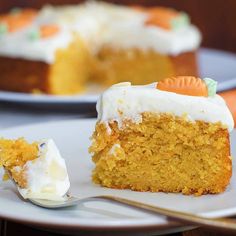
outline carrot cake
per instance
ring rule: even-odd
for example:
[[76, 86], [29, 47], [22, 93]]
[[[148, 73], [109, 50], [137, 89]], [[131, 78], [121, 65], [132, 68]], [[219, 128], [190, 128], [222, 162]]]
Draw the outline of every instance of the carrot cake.
[[151, 8], [120, 6], [102, 2], [90, 1], [82, 4], [63, 6], [46, 6], [39, 10], [29, 9], [14, 9], [8, 13], [0, 15], [0, 89], [4, 90], [20, 92], [56, 94], [54, 95], [83, 93], [91, 83], [104, 87], [116, 83], [129, 80], [135, 84], [142, 84], [160, 80], [166, 77], [187, 74], [198, 75], [196, 53], [201, 40], [201, 36], [197, 28], [191, 24], [187, 15], [168, 8], [157, 7]]
[[70, 186], [68, 175], [65, 162], [61, 156], [53, 140], [51, 139], [40, 142], [28, 143], [25, 139], [21, 138], [20, 139], [14, 140], [0, 139], [0, 164], [6, 170], [5, 179], [8, 179], [8, 174], [17, 183], [19, 191], [24, 198], [33, 198], [53, 200], [62, 200], [64, 195], [66, 194]]
[[216, 94], [216, 82], [210, 78], [203, 79], [185, 76], [168, 78], [153, 84], [142, 86], [133, 86], [128, 82], [114, 85], [104, 92], [100, 97], [97, 104], [98, 120], [92, 138], [92, 143], [90, 150], [95, 167], [92, 176], [94, 182], [106, 187], [122, 189], [129, 189], [138, 191], [167, 192], [180, 192], [184, 194], [191, 194], [200, 195], [210, 193], [221, 193], [229, 183], [232, 172], [232, 165], [230, 153], [230, 146], [229, 133], [233, 130], [234, 124], [232, 116], [223, 99]]
[[196, 56], [196, 52], [199, 46], [201, 40], [201, 36], [197, 28], [190, 23], [190, 19], [186, 13], [176, 11], [172, 9], [161, 7], [146, 8], [140, 7], [126, 7], [103, 4], [98, 8], [103, 16], [110, 20], [105, 24], [102, 42], [96, 54], [93, 72], [95, 81], [109, 85], [120, 82], [129, 81], [135, 84], [145, 84], [154, 82], [170, 76], [183, 75], [198, 75]]

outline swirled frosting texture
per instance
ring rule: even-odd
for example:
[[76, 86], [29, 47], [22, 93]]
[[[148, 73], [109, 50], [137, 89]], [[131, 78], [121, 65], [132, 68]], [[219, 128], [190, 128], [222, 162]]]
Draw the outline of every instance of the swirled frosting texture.
[[[190, 24], [181, 26], [176, 30], [166, 30], [157, 26], [145, 24], [148, 16], [146, 13], [137, 11], [132, 8], [99, 2], [94, 1], [78, 5], [58, 7], [46, 6], [40, 10], [38, 15], [32, 24], [16, 32], [0, 34], [0, 55], [16, 58], [21, 58], [25, 59], [43, 61], [49, 63], [53, 63], [55, 58], [55, 53], [58, 48], [64, 48], [73, 40], [72, 32], [77, 33], [84, 41], [93, 54], [98, 52], [101, 47], [108, 46], [114, 48], [137, 48], [143, 50], [153, 50], [161, 54], [176, 55], [185, 52], [194, 50], [198, 48], [201, 41], [201, 36], [197, 28]], [[46, 39], [32, 40], [27, 36], [42, 24], [57, 24], [60, 28], [60, 33], [52, 37]]]
[[102, 122], [117, 121], [120, 127], [122, 126], [122, 121], [125, 119], [129, 119], [135, 122], [141, 122], [141, 114], [144, 112], [165, 113], [169, 113], [179, 117], [185, 116], [187, 120], [194, 122], [198, 120], [212, 123], [221, 122], [223, 126], [227, 127], [229, 131], [232, 131], [234, 127], [234, 122], [231, 114], [223, 98], [218, 95], [209, 97], [191, 96], [183, 95], [171, 92], [163, 91], [156, 89], [156, 83], [144, 86], [133, 86], [128, 82], [114, 85], [105, 91], [100, 97], [97, 103], [98, 121]]
[[24, 198], [33, 198], [53, 200], [63, 200], [64, 196], [67, 192], [70, 186], [70, 184], [66, 166], [65, 161], [61, 156], [61, 155], [53, 140], [49, 139], [39, 144], [39, 149], [38, 158], [32, 161], [27, 162], [24, 167], [26, 171], [27, 181], [27, 188], [18, 188]]

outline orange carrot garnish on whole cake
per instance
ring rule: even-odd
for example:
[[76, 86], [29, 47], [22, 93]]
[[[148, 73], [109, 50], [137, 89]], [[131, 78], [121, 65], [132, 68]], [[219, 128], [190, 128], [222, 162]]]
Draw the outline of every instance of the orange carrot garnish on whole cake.
[[50, 37], [55, 35], [60, 31], [60, 27], [58, 25], [54, 24], [49, 24], [51, 25], [47, 24], [49, 25], [42, 25], [40, 28], [40, 36], [41, 38], [45, 38]]
[[148, 19], [146, 20], [146, 24], [149, 25], [156, 25], [160, 27], [165, 29], [170, 30], [172, 26], [171, 25], [171, 21], [180, 15], [178, 12], [172, 9], [163, 7], [150, 7], [152, 8], [137, 6], [133, 6], [133, 9], [143, 12], [148, 14]]
[[155, 7], [148, 10], [149, 17], [147, 21], [146, 22], [147, 25], [155, 25], [160, 26], [160, 27], [165, 29], [170, 30], [172, 26], [171, 23], [172, 20], [179, 16], [179, 13], [176, 11], [172, 9], [159, 7]]
[[14, 32], [27, 26], [30, 25], [35, 18], [37, 14], [37, 11], [33, 9], [23, 9], [25, 10], [20, 10], [14, 13], [12, 13], [0, 15], [0, 24], [6, 25], [8, 31], [10, 32]]
[[133, 6], [133, 10], [134, 9], [138, 11], [143, 12], [148, 14], [148, 17], [145, 23], [148, 25], [154, 25], [162, 28], [166, 30], [170, 30], [174, 28], [178, 28], [184, 25], [189, 23], [189, 20], [187, 14], [180, 12], [177, 11], [173, 9], [164, 7], [147, 7], [137, 6]]
[[196, 77], [190, 76], [177, 76], [179, 77], [175, 77], [167, 78], [159, 82], [158, 82], [156, 87], [157, 89], [175, 93], [180, 94], [192, 96], [202, 96], [207, 97], [208, 95], [208, 89], [206, 83], [201, 79]]
[[56, 24], [48, 24], [46, 25], [42, 25], [38, 27], [31, 30], [28, 35], [29, 39], [35, 41], [35, 40], [44, 39], [52, 37], [60, 32], [60, 27]]

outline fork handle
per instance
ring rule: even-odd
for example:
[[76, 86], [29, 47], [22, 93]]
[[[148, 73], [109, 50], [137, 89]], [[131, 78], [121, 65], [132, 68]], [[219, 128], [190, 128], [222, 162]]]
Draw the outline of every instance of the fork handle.
[[92, 198], [100, 199], [104, 199], [109, 200], [120, 203], [140, 209], [147, 210], [151, 212], [159, 214], [180, 222], [191, 224], [191, 225], [202, 226], [210, 228], [216, 228], [224, 230], [236, 230], [236, 221], [232, 219], [226, 218], [217, 218], [215, 219], [203, 217], [192, 214], [167, 209], [159, 207], [154, 206], [147, 204], [131, 200], [119, 197], [111, 196], [107, 195], [103, 195], [101, 196], [97, 196]]

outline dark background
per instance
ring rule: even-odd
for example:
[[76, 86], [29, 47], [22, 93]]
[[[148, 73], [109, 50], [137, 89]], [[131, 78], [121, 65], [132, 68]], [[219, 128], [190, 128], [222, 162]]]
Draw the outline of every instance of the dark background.
[[[172, 7], [186, 12], [190, 15], [193, 23], [197, 25], [200, 29], [203, 35], [203, 41], [202, 46], [225, 50], [233, 52], [236, 52], [236, 0], [145, 0], [116, 0], [112, 1], [106, 2], [114, 2], [120, 4], [127, 4], [131, 5], [139, 4], [149, 6], [159, 5]], [[62, 4], [77, 3], [82, 2], [79, 0], [12, 0], [0, 0], [0, 12], [6, 11], [13, 7], [36, 7], [38, 8], [47, 3], [50, 3], [56, 5]]]

